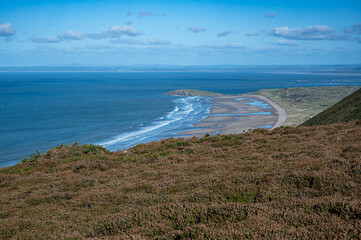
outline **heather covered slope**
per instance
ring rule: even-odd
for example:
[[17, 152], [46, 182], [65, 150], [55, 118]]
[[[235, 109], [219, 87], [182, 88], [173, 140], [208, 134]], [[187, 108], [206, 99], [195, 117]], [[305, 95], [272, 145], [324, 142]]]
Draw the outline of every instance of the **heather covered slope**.
[[339, 102], [317, 115], [308, 120], [301, 125], [308, 126], [328, 124], [338, 122], [345, 122], [353, 120], [361, 120], [361, 88], [359, 90], [346, 97]]
[[240, 135], [215, 136], [198, 139], [171, 139], [139, 145], [125, 152], [109, 152], [99, 146], [87, 145], [59, 146], [42, 155], [36, 154], [17, 166], [0, 169], [0, 239], [80, 239], [84, 238], [181, 239], [187, 238], [240, 239], [280, 238], [295, 239], [324, 239], [328, 238], [357, 239], [361, 234], [361, 121], [322, 126], [289, 128], [278, 128], [272, 131], [256, 130]]

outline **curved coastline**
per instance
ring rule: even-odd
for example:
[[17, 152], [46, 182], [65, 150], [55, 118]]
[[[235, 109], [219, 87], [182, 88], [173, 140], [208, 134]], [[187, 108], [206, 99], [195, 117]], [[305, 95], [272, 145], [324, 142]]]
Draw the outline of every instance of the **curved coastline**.
[[[273, 129], [282, 125], [285, 121], [287, 117], [286, 111], [281, 107], [266, 97], [259, 95], [252, 94], [230, 95], [224, 95], [210, 92], [212, 96], [188, 96], [198, 92], [195, 90], [182, 90], [180, 95], [179, 91], [174, 91], [170, 93], [177, 93], [173, 96], [182, 97], [173, 100], [176, 104], [174, 109], [154, 122], [139, 129], [121, 134], [100, 144], [112, 150], [125, 149], [140, 143], [162, 139], [166, 137], [176, 136], [189, 138], [193, 136], [202, 137], [206, 134], [238, 134], [253, 129], [258, 128]], [[194, 112], [188, 117], [189, 113], [193, 111], [193, 100], [183, 106], [181, 103], [185, 103], [186, 99], [205, 99], [211, 104], [205, 111], [203, 106], [200, 108], [202, 112], [198, 111]], [[209, 92], [199, 91], [203, 94]]]
[[206, 134], [237, 134], [242, 133], [251, 129], [260, 128], [273, 129], [283, 125], [287, 118], [287, 114], [285, 110], [277, 104], [264, 96], [251, 94], [243, 94], [239, 95], [222, 95], [210, 97], [214, 105], [211, 107], [210, 112], [202, 121], [194, 124], [195, 130], [186, 130], [178, 134], [187, 137], [193, 136], [200, 137], [204, 136]]
[[256, 97], [261, 99], [265, 101], [275, 109], [277, 113], [278, 117], [278, 119], [276, 123], [271, 129], [273, 129], [282, 126], [285, 122], [287, 118], [287, 114], [285, 110], [280, 106], [268, 98], [262, 95], [247, 95], [251, 97]]

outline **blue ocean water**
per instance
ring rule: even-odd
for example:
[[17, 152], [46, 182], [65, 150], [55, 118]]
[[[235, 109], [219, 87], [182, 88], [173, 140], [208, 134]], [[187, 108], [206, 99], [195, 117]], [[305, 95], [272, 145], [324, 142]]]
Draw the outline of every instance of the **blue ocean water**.
[[89, 143], [102, 144], [111, 150], [124, 149], [139, 143], [175, 136], [180, 129], [193, 128], [192, 122], [201, 120], [208, 111], [211, 104], [208, 99], [195, 97], [174, 97], [161, 94], [176, 89], [187, 88], [218, 92], [226, 94], [238, 94], [250, 92], [265, 88], [352, 85], [361, 85], [361, 77], [357, 75], [328, 75], [263, 73], [252, 71], [240, 72], [195, 72], [145, 73], [82, 73], [42, 72], [36, 73], [28, 72], [0, 73], [0, 167], [14, 164], [25, 156], [33, 153], [37, 150], [44, 152], [51, 147], [64, 143], [70, 144], [76, 141], [80, 144]]

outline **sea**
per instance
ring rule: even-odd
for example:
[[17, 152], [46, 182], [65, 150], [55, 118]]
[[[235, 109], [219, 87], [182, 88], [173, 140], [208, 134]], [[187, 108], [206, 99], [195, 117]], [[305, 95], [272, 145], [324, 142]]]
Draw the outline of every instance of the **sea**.
[[42, 153], [53, 147], [63, 143], [70, 144], [77, 142], [81, 144], [100, 144], [113, 151], [126, 149], [138, 144], [173, 137], [177, 137], [179, 132], [189, 129], [194, 129], [193, 123], [201, 121], [209, 112], [212, 102], [207, 97], [194, 97], [168, 96], [163, 93], [177, 89], [195, 89], [218, 92], [224, 94], [239, 94], [257, 91], [261, 89], [295, 87], [361, 85], [361, 76], [352, 74], [287, 73], [251, 71], [244, 70], [228, 72], [74, 72], [0, 72], [0, 167], [9, 166], [21, 161], [23, 157], [32, 154], [37, 150]]

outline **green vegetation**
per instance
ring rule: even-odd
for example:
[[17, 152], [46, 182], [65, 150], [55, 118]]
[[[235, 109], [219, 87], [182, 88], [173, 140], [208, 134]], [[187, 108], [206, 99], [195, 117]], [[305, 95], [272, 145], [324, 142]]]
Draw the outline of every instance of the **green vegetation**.
[[14, 166], [0, 169], [0, 239], [192, 239], [349, 239], [359, 239], [361, 234], [361, 125], [358, 121], [313, 127], [283, 127], [272, 130], [258, 129], [240, 135], [214, 136], [186, 139], [170, 139], [138, 145], [126, 151], [110, 152], [100, 146], [71, 144], [54, 147], [44, 154], [36, 153], [27, 160]]
[[301, 125], [308, 126], [328, 124], [338, 122], [345, 122], [353, 120], [361, 120], [361, 88], [359, 90], [348, 96], [343, 99], [331, 107], [322, 112], [308, 120]]
[[297, 126], [314, 116], [325, 110], [340, 101], [340, 100], [354, 92], [360, 88], [359, 86], [342, 86], [338, 87], [306, 87], [308, 88], [300, 87], [294, 88], [272, 89], [263, 89], [254, 93], [263, 95], [267, 97], [285, 109], [288, 115], [285, 125], [292, 126]]
[[218, 96], [223, 95], [218, 93], [208, 91], [204, 91], [192, 89], [178, 89], [180, 90], [176, 90], [165, 93], [165, 95], [180, 96]]

